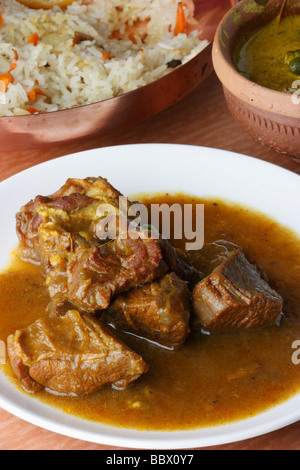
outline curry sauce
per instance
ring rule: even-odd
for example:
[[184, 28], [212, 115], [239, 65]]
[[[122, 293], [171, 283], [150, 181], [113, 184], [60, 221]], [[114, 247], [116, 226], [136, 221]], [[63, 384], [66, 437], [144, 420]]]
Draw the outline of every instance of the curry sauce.
[[[146, 430], [184, 430], [224, 424], [247, 418], [278, 404], [300, 391], [300, 366], [292, 363], [292, 343], [300, 338], [300, 241], [298, 236], [272, 219], [248, 208], [222, 201], [209, 199], [205, 201], [183, 195], [158, 195], [142, 198], [144, 203], [192, 204], [205, 203], [205, 243], [225, 239], [242, 247], [246, 256], [265, 270], [271, 285], [284, 299], [284, 314], [280, 323], [255, 331], [237, 331], [207, 335], [200, 331], [191, 333], [186, 342], [180, 349], [173, 351], [131, 334], [123, 333], [119, 336], [125, 343], [142, 356], [150, 367], [150, 371], [124, 390], [115, 390], [108, 386], [88, 397], [62, 397], [42, 391], [31, 397], [72, 415], [103, 424]], [[0, 276], [0, 340], [6, 341], [7, 336], [16, 330], [27, 326], [46, 313], [49, 297], [39, 266], [22, 262], [13, 254], [10, 265]], [[2, 367], [9, 378], [19, 386], [8, 363]], [[184, 248], [184, 240], [173, 240], [174, 246]]]

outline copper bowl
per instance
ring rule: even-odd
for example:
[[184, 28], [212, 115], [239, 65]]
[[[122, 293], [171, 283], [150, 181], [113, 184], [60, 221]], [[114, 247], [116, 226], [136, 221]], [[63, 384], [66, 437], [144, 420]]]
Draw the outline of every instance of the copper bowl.
[[162, 111], [178, 101], [194, 89], [209, 76], [213, 69], [211, 55], [212, 42], [215, 33], [219, 22], [232, 5], [234, 0], [194, 0], [196, 18], [203, 22], [203, 27], [207, 33], [206, 37], [211, 43], [194, 58], [165, 76], [152, 83], [141, 88], [117, 97], [75, 108], [41, 114], [7, 117], [0, 117], [0, 147], [2, 151], [11, 150], [26, 149], [82, 139], [89, 136], [106, 135], [114, 131], [130, 126], [148, 118]]
[[[295, 89], [295, 95], [269, 89], [252, 82], [240, 74], [236, 69], [232, 60], [232, 52], [239, 37], [249, 30], [266, 23], [278, 15], [282, 4], [282, 0], [269, 0], [265, 6], [260, 5], [254, 0], [242, 0], [226, 14], [220, 23], [215, 36], [212, 55], [214, 68], [223, 86], [225, 96], [229, 109], [236, 120], [253, 138], [274, 150], [300, 160], [300, 101]], [[284, 15], [299, 14], [300, 10], [299, 0], [290, 0], [284, 11]]]

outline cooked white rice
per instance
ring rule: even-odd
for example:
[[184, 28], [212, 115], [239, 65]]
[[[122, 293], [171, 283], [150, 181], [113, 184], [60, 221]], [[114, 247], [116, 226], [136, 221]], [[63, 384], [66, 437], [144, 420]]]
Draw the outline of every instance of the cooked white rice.
[[[76, 1], [64, 10], [56, 7], [50, 10], [36, 10], [28, 8], [14, 0], [1, 0], [0, 9], [3, 19], [3, 24], [0, 30], [0, 75], [8, 72], [16, 51], [18, 56], [17, 65], [11, 72], [13, 79], [6, 91], [0, 93], [0, 115], [9, 116], [29, 113], [28, 108], [32, 107], [40, 112], [49, 112], [83, 105], [107, 99], [139, 88], [163, 76], [171, 71], [166, 64], [175, 59], [184, 62], [190, 59], [207, 46], [207, 42], [199, 40], [197, 32], [175, 36], [173, 30], [176, 20], [177, 0], [95, 0], [92, 4], [86, 5], [83, 0]], [[143, 40], [135, 34], [136, 44], [128, 38], [118, 39], [110, 39], [112, 32], [117, 30], [124, 32], [126, 23], [133, 24], [137, 19], [144, 20], [150, 18], [147, 35]], [[73, 45], [75, 31], [87, 34], [93, 38]], [[32, 89], [39, 89], [48, 96], [38, 95], [34, 101], [29, 99], [28, 95]], [[28, 43], [28, 37], [37, 32], [39, 39], [37, 46]], [[115, 57], [103, 61], [103, 49]]]

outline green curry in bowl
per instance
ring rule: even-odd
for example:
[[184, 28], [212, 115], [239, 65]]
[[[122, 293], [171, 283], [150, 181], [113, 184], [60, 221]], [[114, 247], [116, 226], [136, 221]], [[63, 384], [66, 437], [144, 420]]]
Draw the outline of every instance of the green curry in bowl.
[[233, 57], [234, 65], [241, 74], [250, 80], [265, 87], [280, 91], [289, 92], [295, 92], [293, 84], [296, 80], [300, 80], [300, 15], [293, 15], [280, 19], [278, 16], [270, 22], [245, 34], [239, 42], [233, 52]]

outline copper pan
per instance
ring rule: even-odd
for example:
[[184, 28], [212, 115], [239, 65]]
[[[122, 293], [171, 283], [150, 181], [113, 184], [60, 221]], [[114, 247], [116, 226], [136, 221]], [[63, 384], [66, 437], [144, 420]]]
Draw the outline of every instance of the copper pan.
[[[150, 117], [162, 111], [178, 101], [194, 89], [209, 76], [213, 69], [211, 55], [211, 44], [191, 60], [155, 82], [133, 91], [117, 97], [75, 108], [52, 112], [32, 115], [8, 117], [0, 117], [0, 150], [21, 150], [44, 146], [51, 144], [79, 140], [85, 137], [106, 135], [114, 131], [133, 125]], [[203, 23], [203, 37], [211, 42], [217, 27], [218, 23], [226, 12], [231, 7], [235, 0], [194, 0], [196, 17]]]

